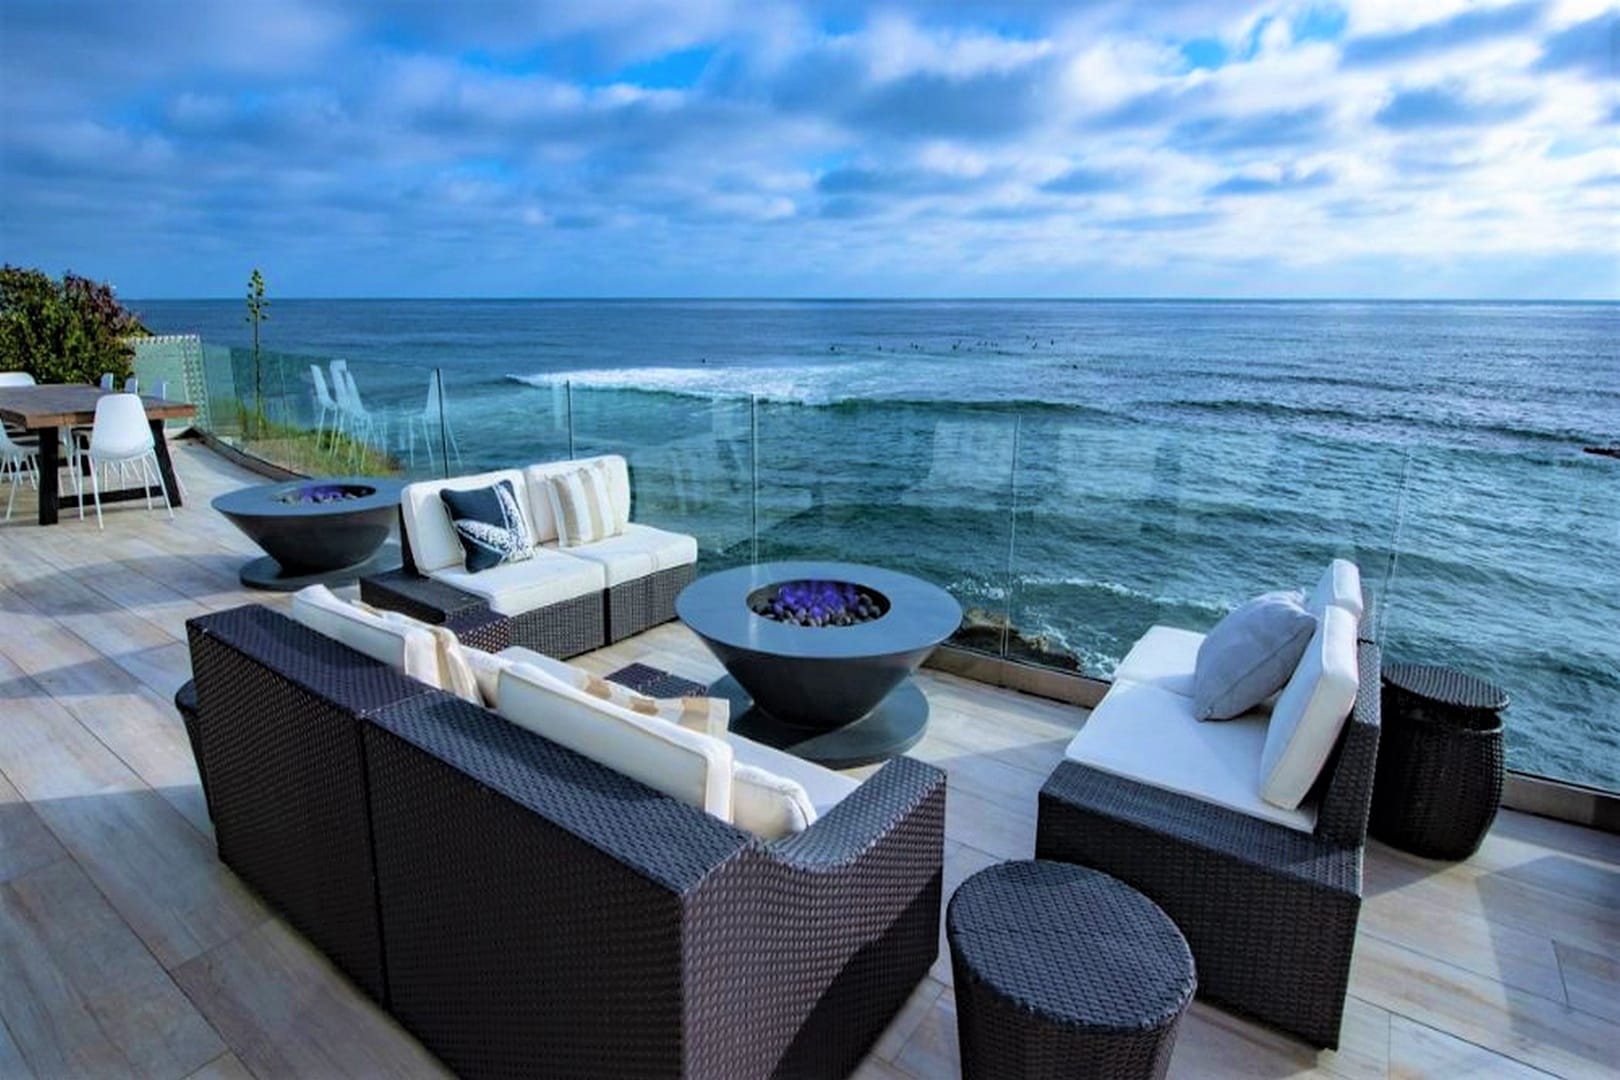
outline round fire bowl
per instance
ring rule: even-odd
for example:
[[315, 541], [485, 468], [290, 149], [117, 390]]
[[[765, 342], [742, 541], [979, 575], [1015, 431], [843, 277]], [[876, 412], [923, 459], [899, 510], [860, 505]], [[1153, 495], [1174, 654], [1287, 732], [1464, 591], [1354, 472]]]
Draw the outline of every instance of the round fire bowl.
[[[927, 708], [920, 692], [895, 693], [938, 644], [958, 628], [962, 609], [947, 592], [916, 577], [880, 568], [847, 563], [783, 562], [736, 568], [701, 578], [685, 588], [675, 602], [677, 614], [709, 647], [753, 707], [741, 717], [734, 712], [733, 730], [817, 761], [840, 766], [890, 757], [917, 741], [926, 723]], [[882, 616], [852, 625], [800, 625], [764, 617], [749, 607], [770, 586], [808, 581], [849, 584], [883, 599]], [[722, 696], [740, 697], [724, 681], [713, 691]]]
[[265, 551], [268, 558], [253, 560], [239, 574], [244, 585], [286, 591], [315, 583], [338, 584], [374, 570], [384, 570], [393, 557], [393, 549], [382, 549], [397, 519], [402, 481], [371, 477], [344, 477], [301, 480], [249, 487], [215, 497], [211, 505]]

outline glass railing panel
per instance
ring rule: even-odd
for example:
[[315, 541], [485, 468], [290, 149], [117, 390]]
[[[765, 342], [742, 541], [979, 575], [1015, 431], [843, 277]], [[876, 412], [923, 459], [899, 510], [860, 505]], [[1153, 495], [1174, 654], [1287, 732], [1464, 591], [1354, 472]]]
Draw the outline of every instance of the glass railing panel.
[[1333, 556], [1355, 560], [1377, 592], [1395, 531], [1405, 453], [1400, 447], [1359, 444], [1283, 430], [1159, 423], [1114, 413], [1056, 408], [1026, 411], [1021, 423], [1012, 622], [1018, 633], [1008, 648], [1014, 657], [1108, 679], [1136, 639], [1156, 623], [1204, 632], [1235, 606], [1264, 590], [1311, 587]]
[[[565, 381], [491, 374], [487, 366], [461, 365], [448, 360], [437, 369], [440, 374], [439, 432], [434, 436], [439, 464], [445, 475], [457, 475], [568, 458], [568, 395]], [[426, 418], [430, 430], [434, 422], [431, 409]]]
[[696, 536], [699, 545], [700, 568], [706, 572], [749, 562], [752, 556], [752, 496], [754, 469], [749, 398], [600, 388], [571, 387], [566, 412], [572, 419], [572, 451], [575, 458], [613, 452], [624, 456], [631, 472], [634, 520]]
[[1006, 585], [1011, 536], [1011, 486], [1016, 417], [1011, 410], [940, 402], [845, 401], [822, 405], [771, 401], [758, 402], [758, 558], [763, 561], [807, 559], [865, 562], [913, 574], [946, 588], [963, 605], [965, 622], [956, 643], [999, 654], [1006, 614]]
[[234, 373], [234, 360], [230, 346], [209, 343], [205, 339], [201, 346], [202, 380], [206, 407], [199, 407], [198, 423], [203, 430], [229, 442], [234, 442], [241, 434]]
[[1486, 677], [1508, 691], [1513, 702], [1503, 717], [1508, 769], [1620, 792], [1620, 484], [1620, 461], [1583, 452], [1580, 446], [1560, 445], [1540, 451], [1429, 447], [1414, 451], [1399, 546], [1391, 570], [1381, 628], [1386, 655], [1401, 660], [1443, 664]]

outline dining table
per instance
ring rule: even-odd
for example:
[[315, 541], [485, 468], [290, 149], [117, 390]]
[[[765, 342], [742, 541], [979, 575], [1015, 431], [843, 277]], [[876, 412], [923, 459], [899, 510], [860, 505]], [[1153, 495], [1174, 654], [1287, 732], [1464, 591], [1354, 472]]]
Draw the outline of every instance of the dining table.
[[[60, 509], [78, 509], [89, 494], [62, 493], [58, 473], [63, 462], [61, 440], [64, 429], [92, 427], [98, 400], [113, 391], [90, 385], [45, 384], [32, 386], [0, 387], [0, 420], [38, 437], [39, 491], [38, 521], [41, 526], [58, 524]], [[161, 480], [175, 508], [182, 503], [164, 433], [165, 420], [195, 416], [196, 407], [189, 403], [142, 395], [141, 399], [152, 431]], [[99, 498], [105, 503], [163, 496], [160, 489], [144, 485], [102, 491]], [[88, 459], [81, 459], [81, 469], [88, 474]]]

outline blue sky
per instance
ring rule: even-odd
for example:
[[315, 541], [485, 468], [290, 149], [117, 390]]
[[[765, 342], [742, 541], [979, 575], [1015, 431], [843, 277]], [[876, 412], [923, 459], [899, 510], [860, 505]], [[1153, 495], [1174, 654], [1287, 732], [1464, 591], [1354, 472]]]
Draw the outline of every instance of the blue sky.
[[0, 259], [111, 280], [129, 298], [237, 296], [255, 265], [279, 296], [1112, 296], [1620, 297], [1620, 92], [1615, 5], [1588, 0], [1293, 2], [762, 3], [757, 0], [469, 0], [457, 4], [415, 0], [3, 0], [0, 16]]

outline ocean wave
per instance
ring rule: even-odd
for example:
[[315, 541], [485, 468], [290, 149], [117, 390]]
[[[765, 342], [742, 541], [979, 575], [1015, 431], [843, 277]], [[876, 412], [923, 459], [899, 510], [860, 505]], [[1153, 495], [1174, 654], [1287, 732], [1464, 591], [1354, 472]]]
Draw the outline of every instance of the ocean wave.
[[1161, 608], [1172, 608], [1206, 613], [1217, 618], [1223, 617], [1232, 610], [1231, 603], [1201, 598], [1160, 594], [1139, 589], [1118, 582], [1097, 580], [1082, 576], [1046, 577], [1028, 574], [1018, 578], [1019, 588], [1065, 588], [1107, 594], [1130, 602]]
[[1163, 402], [1142, 402], [1147, 407], [1157, 406], [1173, 412], [1251, 416], [1269, 419], [1290, 419], [1324, 421], [1342, 424], [1362, 424], [1373, 423], [1411, 430], [1451, 434], [1474, 434], [1548, 445], [1586, 444], [1594, 440], [1592, 433], [1569, 428], [1547, 429], [1508, 423], [1460, 420], [1325, 406], [1284, 404], [1279, 402], [1238, 399], [1194, 399]]
[[851, 410], [875, 407], [925, 407], [947, 411], [985, 411], [1002, 413], [1073, 415], [1082, 413], [1111, 420], [1131, 420], [1126, 414], [1104, 407], [993, 393], [976, 394], [953, 383], [949, 398], [934, 396], [941, 375], [937, 370], [910, 385], [896, 377], [891, 364], [862, 362], [857, 364], [691, 368], [677, 367], [601, 368], [503, 376], [506, 382], [541, 389], [557, 389], [567, 385], [589, 390], [640, 393], [717, 401], [735, 401], [751, 397], [766, 403], [804, 406], [810, 408]]

